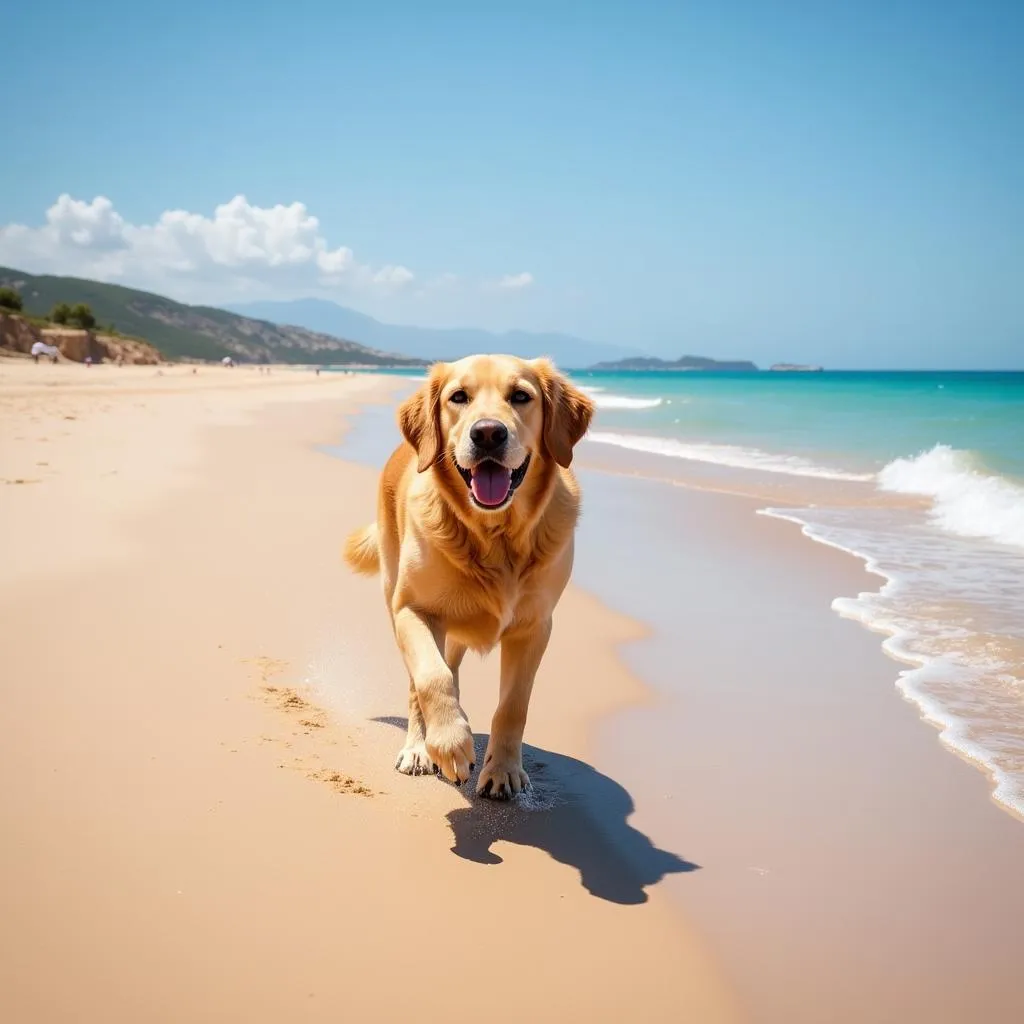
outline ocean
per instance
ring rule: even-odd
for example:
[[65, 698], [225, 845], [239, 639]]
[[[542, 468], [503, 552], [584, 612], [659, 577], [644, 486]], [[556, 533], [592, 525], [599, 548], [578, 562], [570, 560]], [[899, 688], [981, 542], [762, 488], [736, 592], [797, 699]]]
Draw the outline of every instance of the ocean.
[[943, 744], [988, 774], [997, 804], [1024, 819], [1024, 372], [767, 372], [763, 373], [571, 371], [574, 380], [591, 394], [599, 408], [586, 445], [638, 454], [637, 475], [692, 476], [687, 467], [712, 473], [715, 488], [734, 488], [764, 497], [763, 514], [793, 521], [810, 540], [839, 548], [863, 560], [880, 581], [877, 589], [835, 596], [834, 610], [885, 636], [883, 648], [903, 666], [895, 680], [899, 690], [938, 731]]
[[884, 635], [884, 649], [906, 667], [899, 671], [897, 687], [940, 732], [942, 743], [989, 774], [997, 803], [1024, 818], [1024, 373], [852, 372], [732, 374], [704, 373], [610, 373], [582, 371], [573, 375], [592, 395], [600, 410], [589, 441], [685, 462], [725, 467], [736, 477], [772, 481], [772, 500], [762, 513], [794, 521], [810, 539], [851, 552], [879, 577], [879, 589], [855, 595], [835, 595], [834, 610]]

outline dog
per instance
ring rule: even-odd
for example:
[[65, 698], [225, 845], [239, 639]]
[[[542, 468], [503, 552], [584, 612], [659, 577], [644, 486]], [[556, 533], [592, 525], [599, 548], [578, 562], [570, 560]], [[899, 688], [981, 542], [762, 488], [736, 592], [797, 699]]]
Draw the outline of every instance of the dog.
[[479, 355], [433, 366], [420, 389], [400, 405], [397, 421], [404, 439], [388, 460], [380, 478], [377, 521], [348, 537], [344, 557], [354, 571], [370, 575], [380, 571], [387, 608], [410, 681], [408, 733], [394, 767], [408, 776], [435, 772], [457, 785], [467, 782], [476, 764], [470, 723], [460, 704], [459, 669], [467, 649], [484, 654], [501, 644], [500, 692], [476, 789], [481, 796], [508, 800], [531, 784], [522, 763], [522, 742], [534, 679], [551, 635], [552, 613], [570, 577], [580, 493], [571, 465], [574, 447], [588, 431], [594, 404], [546, 359], [527, 360], [505, 355]]

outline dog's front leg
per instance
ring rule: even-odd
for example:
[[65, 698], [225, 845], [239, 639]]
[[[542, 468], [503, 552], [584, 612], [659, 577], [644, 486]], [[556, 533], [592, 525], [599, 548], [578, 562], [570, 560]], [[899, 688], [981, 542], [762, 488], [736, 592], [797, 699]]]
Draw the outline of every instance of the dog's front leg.
[[501, 676], [499, 702], [492, 720], [491, 734], [477, 785], [477, 792], [482, 795], [505, 800], [531, 785], [522, 763], [522, 742], [535, 675], [547, 647], [551, 632], [551, 620], [547, 619], [526, 629], [503, 636], [501, 648]]
[[444, 630], [411, 607], [405, 605], [394, 613], [395, 634], [413, 686], [425, 728], [425, 743], [427, 754], [445, 778], [457, 784], [467, 781], [473, 768], [474, 752], [473, 738], [469, 723], [459, 703], [456, 676], [444, 658], [445, 640]]

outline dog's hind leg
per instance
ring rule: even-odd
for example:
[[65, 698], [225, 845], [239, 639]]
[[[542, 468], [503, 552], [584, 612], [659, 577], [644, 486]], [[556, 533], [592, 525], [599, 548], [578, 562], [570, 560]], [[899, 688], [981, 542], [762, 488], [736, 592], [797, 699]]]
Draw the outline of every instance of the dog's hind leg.
[[408, 716], [408, 725], [405, 743], [398, 755], [395, 765], [396, 770], [406, 775], [423, 775], [433, 773], [434, 768], [432, 760], [427, 752], [425, 740], [426, 734], [424, 721], [414, 683], [410, 676], [409, 683]]
[[528, 628], [507, 635], [502, 639], [500, 692], [499, 701], [492, 720], [491, 731], [483, 764], [477, 782], [477, 791], [480, 795], [497, 799], [508, 799], [531, 785], [529, 777], [522, 765], [522, 742], [535, 675], [545, 652], [551, 633], [551, 620], [547, 619]]
[[460, 700], [459, 670], [467, 649], [466, 646], [453, 640], [450, 636], [446, 636], [445, 643], [445, 661], [452, 672], [456, 698]]

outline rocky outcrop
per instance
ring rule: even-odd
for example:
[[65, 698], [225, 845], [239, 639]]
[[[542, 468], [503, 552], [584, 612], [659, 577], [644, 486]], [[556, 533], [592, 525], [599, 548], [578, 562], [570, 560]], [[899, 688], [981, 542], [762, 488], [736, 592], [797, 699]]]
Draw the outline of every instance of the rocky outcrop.
[[104, 353], [103, 358], [110, 361], [116, 361], [120, 359], [126, 364], [149, 365], [158, 365], [162, 360], [162, 354], [151, 345], [140, 340], [102, 334], [95, 334], [95, 342]]
[[21, 317], [5, 313], [0, 313], [0, 349], [28, 354], [34, 342], [41, 340], [40, 332]]
[[87, 357], [91, 357], [94, 363], [102, 361], [102, 357], [97, 343], [91, 332], [79, 329], [63, 328], [43, 329], [38, 332], [42, 341], [59, 349], [61, 355], [65, 358], [75, 362], [84, 362]]
[[0, 349], [29, 354], [34, 343], [40, 341], [57, 347], [64, 358], [77, 362], [84, 362], [88, 356], [95, 362], [112, 361], [122, 361], [127, 364], [156, 365], [161, 361], [161, 354], [150, 345], [142, 341], [77, 329], [60, 327], [40, 327], [19, 316], [11, 314], [0, 314]]

